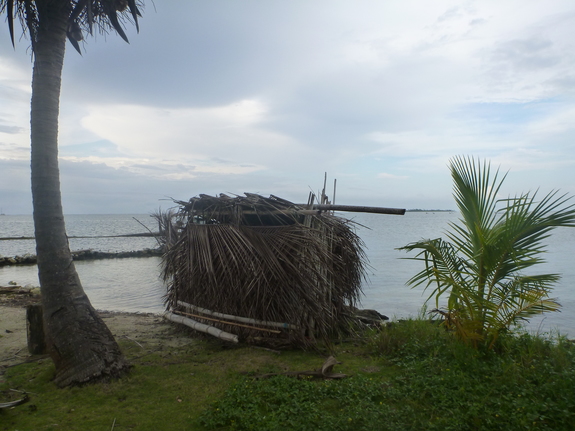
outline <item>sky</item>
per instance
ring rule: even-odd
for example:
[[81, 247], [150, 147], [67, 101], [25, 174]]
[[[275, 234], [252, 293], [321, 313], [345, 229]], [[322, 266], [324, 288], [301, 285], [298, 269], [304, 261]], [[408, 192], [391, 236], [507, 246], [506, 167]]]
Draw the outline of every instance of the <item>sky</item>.
[[[559, 0], [454, 1], [446, 0], [284, 0], [200, 1], [146, 0], [139, 32], [127, 21], [128, 44], [115, 34], [87, 36], [80, 56], [68, 42], [64, 68], [60, 110], [59, 153], [64, 212], [71, 214], [108, 213], [148, 213], [174, 206], [172, 199], [185, 200], [200, 194], [272, 194], [296, 202], [306, 202], [310, 192], [320, 192], [327, 172], [328, 196], [333, 197], [333, 180], [337, 180], [335, 203], [400, 208], [455, 209], [448, 161], [457, 155], [473, 156], [509, 173], [501, 197], [538, 189], [541, 195], [555, 189], [575, 196], [575, 2]], [[6, 21], [0, 27], [0, 210], [7, 214], [31, 214], [29, 120], [32, 65], [28, 40], [17, 27], [15, 49], [11, 44]]]

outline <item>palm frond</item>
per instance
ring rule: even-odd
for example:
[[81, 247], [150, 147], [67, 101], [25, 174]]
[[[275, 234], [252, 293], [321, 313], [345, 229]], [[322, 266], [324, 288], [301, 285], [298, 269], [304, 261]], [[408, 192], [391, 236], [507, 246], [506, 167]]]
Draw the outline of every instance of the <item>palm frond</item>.
[[[127, 42], [129, 42], [122, 23], [130, 20], [139, 32], [139, 23], [138, 19], [141, 15], [142, 4], [136, 0], [63, 0], [60, 5], [53, 6], [61, 9], [63, 13], [67, 13], [68, 23], [66, 33], [68, 39], [75, 49], [81, 54], [79, 42], [83, 40], [83, 32], [87, 31], [92, 35], [92, 29], [95, 24], [103, 34], [109, 29], [113, 29]], [[14, 19], [18, 17], [25, 32], [29, 33], [33, 52], [37, 37], [41, 17], [38, 4], [43, 5], [43, 3], [36, 0], [4, 0], [0, 12], [6, 11], [10, 37], [13, 45], [15, 44], [14, 27]]]
[[9, 32], [11, 40], [13, 47], [15, 47], [14, 34], [14, 21], [13, 23], [14, 15], [14, 5], [13, 0], [7, 0], [6, 5], [6, 11], [9, 30]]

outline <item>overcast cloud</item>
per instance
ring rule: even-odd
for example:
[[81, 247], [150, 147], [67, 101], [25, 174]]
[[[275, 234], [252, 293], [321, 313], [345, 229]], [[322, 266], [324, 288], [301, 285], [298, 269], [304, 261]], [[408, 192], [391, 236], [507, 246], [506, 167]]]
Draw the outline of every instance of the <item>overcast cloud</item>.
[[[510, 173], [505, 194], [537, 189], [545, 192], [556, 189], [575, 195], [575, 5], [572, 0], [437, 1], [297, 1], [194, 1], [158, 0], [146, 3], [138, 34], [127, 24], [128, 45], [116, 35], [88, 37], [81, 57], [68, 45], [61, 100], [60, 141], [61, 174], [64, 206], [66, 213], [146, 213], [171, 206], [167, 198], [186, 199], [199, 194], [252, 192], [277, 195], [300, 203], [322, 186], [324, 172], [338, 180], [337, 203], [409, 208], [454, 208], [447, 163], [455, 154], [485, 158]], [[0, 205], [5, 213], [31, 213], [29, 174], [29, 112], [31, 65], [28, 41], [20, 38], [13, 50], [5, 23], [0, 29]]]

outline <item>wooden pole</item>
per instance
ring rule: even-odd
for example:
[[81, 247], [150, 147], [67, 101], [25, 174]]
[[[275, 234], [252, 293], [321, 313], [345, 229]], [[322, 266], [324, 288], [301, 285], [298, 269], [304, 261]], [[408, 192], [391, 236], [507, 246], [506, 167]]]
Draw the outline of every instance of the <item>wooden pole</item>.
[[281, 334], [281, 331], [270, 329], [251, 326], [238, 323], [211, 318], [195, 314], [188, 313], [177, 311], [173, 311], [173, 313], [206, 320], [212, 321], [228, 325], [236, 326], [255, 330], [269, 332], [279, 334]]
[[286, 323], [264, 321], [255, 319], [237, 316], [216, 312], [193, 305], [187, 303], [183, 301], [177, 301], [177, 305], [178, 305], [193, 311], [227, 320], [264, 326], [281, 328], [290, 329], [298, 329], [297, 326]]
[[405, 209], [391, 208], [378, 207], [362, 206], [340, 205], [328, 204], [314, 204], [312, 210], [329, 211], [359, 212], [370, 213], [384, 214], [399, 215], [404, 215], [406, 211]]
[[[396, 215], [405, 215], [406, 209], [360, 206], [342, 205], [326, 204], [313, 204], [313, 206], [308, 204], [295, 204], [307, 209], [300, 209], [292, 208], [294, 209], [274, 210], [268, 212], [289, 215], [297, 214], [306, 216], [309, 215], [318, 215], [323, 211], [359, 212]], [[242, 212], [245, 215], [257, 214], [256, 211], [247, 210]]]
[[167, 311], [164, 315], [165, 318], [173, 322], [183, 324], [195, 330], [206, 333], [221, 339], [228, 342], [238, 343], [238, 337], [235, 335], [221, 330], [212, 326], [207, 325], [188, 318], [183, 316], [177, 315]]

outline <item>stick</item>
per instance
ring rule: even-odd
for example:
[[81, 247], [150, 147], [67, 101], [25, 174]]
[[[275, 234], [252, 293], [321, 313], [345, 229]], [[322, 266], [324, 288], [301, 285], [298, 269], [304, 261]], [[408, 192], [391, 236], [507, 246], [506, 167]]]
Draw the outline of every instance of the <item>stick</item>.
[[264, 350], [274, 353], [279, 354], [281, 354], [281, 351], [264, 347], [260, 346], [251, 346], [252, 348]]
[[142, 348], [144, 347], [137, 341], [131, 338], [126, 335], [123, 336], [123, 337], [131, 341], [132, 341]]
[[115, 426], [116, 420], [116, 419], [115, 417], [112, 425], [111, 431], [113, 431]]
[[9, 391], [11, 391], [21, 393], [26, 395], [27, 394], [38, 395], [37, 393], [24, 391], [13, 389], [9, 389]]
[[154, 234], [150, 229], [137, 219], [134, 217], [132, 217], [133, 219], [146, 229], [147, 229], [150, 234], [156, 239], [156, 241], [160, 247], [162, 245], [159, 239], [158, 240], [159, 232], [158, 234]]

